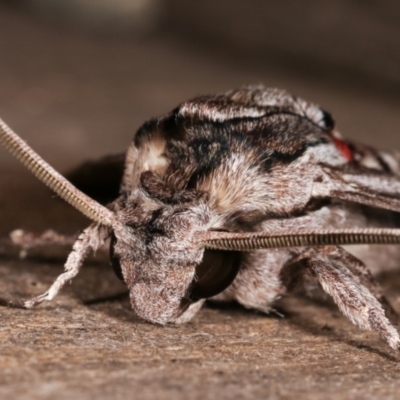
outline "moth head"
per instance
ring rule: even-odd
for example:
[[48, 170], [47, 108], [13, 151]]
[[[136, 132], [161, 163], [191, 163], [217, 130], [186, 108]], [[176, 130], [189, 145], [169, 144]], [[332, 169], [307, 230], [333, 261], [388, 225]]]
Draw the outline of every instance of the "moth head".
[[[145, 173], [142, 179], [142, 187], [131, 192], [122, 203], [116, 215], [126, 229], [113, 231], [110, 247], [110, 257], [111, 263], [118, 276], [126, 283], [129, 289], [132, 307], [140, 317], [150, 321], [163, 324], [174, 320], [182, 314], [190, 304], [202, 298], [209, 297], [222, 291], [232, 282], [238, 270], [240, 254], [221, 251], [206, 251], [198, 237], [209, 230], [211, 218], [211, 212], [202, 194], [190, 190], [176, 191], [169, 190], [154, 174]], [[233, 268], [228, 268], [232, 264]]]

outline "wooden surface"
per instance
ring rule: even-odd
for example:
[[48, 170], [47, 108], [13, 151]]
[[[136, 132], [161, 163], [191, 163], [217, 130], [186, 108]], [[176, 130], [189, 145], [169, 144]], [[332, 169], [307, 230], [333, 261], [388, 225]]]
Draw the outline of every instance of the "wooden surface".
[[[53, 302], [32, 310], [0, 309], [0, 397], [10, 399], [122, 399], [127, 398], [150, 399], [262, 399], [267, 398], [396, 399], [400, 388], [400, 364], [388, 348], [374, 333], [362, 332], [347, 321], [329, 301], [317, 302], [299, 298], [289, 298], [278, 304], [278, 309], [286, 317], [266, 316], [234, 305], [206, 307], [200, 311], [193, 321], [185, 325], [160, 327], [140, 321], [131, 310], [124, 285], [119, 282], [106, 262], [86, 264], [79, 276]], [[0, 293], [13, 298], [28, 298], [45, 291], [62, 269], [62, 263], [39, 262], [1, 259], [0, 264]], [[400, 280], [396, 274], [384, 276], [384, 285], [399, 310], [398, 294], [400, 290]]]
[[[361, 331], [346, 320], [329, 301], [314, 301], [301, 298], [288, 298], [276, 306], [286, 317], [267, 316], [233, 305], [224, 307], [210, 306], [203, 308], [192, 322], [185, 325], [161, 327], [140, 321], [131, 311], [124, 286], [117, 280], [106, 260], [84, 265], [80, 275], [53, 301], [34, 310], [0, 309], [0, 398], [9, 399], [226, 399], [331, 399], [396, 399], [400, 390], [400, 364], [376, 334]], [[308, 99], [319, 102], [332, 111], [341, 129], [349, 136], [383, 147], [400, 148], [399, 130], [400, 126], [399, 101], [361, 90], [348, 92], [346, 85], [334, 87], [323, 81], [301, 81], [288, 70], [275, 70], [267, 65], [261, 69], [251, 64], [241, 67], [184, 46], [176, 38], [165, 35], [138, 42], [125, 39], [98, 39], [44, 25], [0, 5], [0, 115], [60, 170], [68, 169], [82, 159], [124, 149], [138, 125], [147, 118], [173, 108], [179, 101], [199, 93], [215, 92], [246, 83], [262, 81], [268, 85], [284, 87]], [[40, 230], [51, 228], [74, 233], [88, 222], [49, 192], [2, 150], [0, 150], [0, 230], [2, 234], [16, 228]], [[44, 291], [62, 270], [62, 263], [1, 258], [0, 263], [0, 296], [27, 299]], [[395, 307], [399, 310], [400, 276], [395, 272], [380, 278]]]

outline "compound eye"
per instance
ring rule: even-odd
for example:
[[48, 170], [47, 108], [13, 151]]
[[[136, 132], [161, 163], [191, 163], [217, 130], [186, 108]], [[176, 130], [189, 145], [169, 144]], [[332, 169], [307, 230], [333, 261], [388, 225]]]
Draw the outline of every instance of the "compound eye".
[[240, 268], [241, 257], [241, 253], [234, 251], [206, 250], [202, 261], [196, 268], [196, 274], [192, 283], [190, 299], [194, 301], [205, 298], [210, 298], [224, 291], [234, 280]]
[[115, 244], [117, 243], [117, 239], [113, 232], [112, 234], [110, 242], [109, 255], [110, 259], [110, 263], [117, 277], [122, 281], [124, 281], [124, 279], [119, 259], [115, 254], [114, 249]]

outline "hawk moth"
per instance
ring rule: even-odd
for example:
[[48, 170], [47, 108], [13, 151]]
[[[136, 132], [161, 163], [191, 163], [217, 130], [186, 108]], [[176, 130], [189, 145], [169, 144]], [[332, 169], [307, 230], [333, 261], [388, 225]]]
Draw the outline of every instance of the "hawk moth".
[[[371, 254], [369, 244], [400, 244], [399, 216], [400, 206], [400, 157], [347, 141], [336, 130], [331, 115], [318, 106], [281, 90], [255, 86], [247, 86], [218, 95], [198, 97], [183, 103], [170, 113], [146, 122], [137, 132], [125, 155], [106, 159], [107, 171], [115, 171], [103, 182], [102, 163], [89, 165], [73, 174], [78, 187], [80, 174], [98, 170], [98, 174], [91, 177], [93, 193], [106, 194], [110, 203], [104, 206], [84, 193], [45, 162], [0, 119], [0, 142], [7, 148], [39, 178], [65, 200], [94, 222], [79, 235], [73, 246], [62, 273], [47, 292], [21, 304], [27, 309], [54, 298], [64, 285], [76, 276], [86, 256], [110, 238], [110, 261], [116, 273], [129, 287], [131, 305], [139, 316], [154, 323], [184, 322], [190, 320], [208, 298], [220, 300], [235, 300], [247, 307], [269, 312], [276, 299], [289, 293], [306, 277], [313, 279], [332, 297], [344, 315], [361, 328], [376, 331], [394, 349], [400, 349], [400, 337], [383, 310], [394, 313], [367, 267], [359, 258]], [[15, 243], [33, 245], [46, 239], [25, 234], [14, 238]], [[398, 248], [380, 253], [375, 262], [385, 264]], [[64, 237], [53, 234], [47, 241], [65, 241]], [[356, 244], [352, 255], [343, 245]]]

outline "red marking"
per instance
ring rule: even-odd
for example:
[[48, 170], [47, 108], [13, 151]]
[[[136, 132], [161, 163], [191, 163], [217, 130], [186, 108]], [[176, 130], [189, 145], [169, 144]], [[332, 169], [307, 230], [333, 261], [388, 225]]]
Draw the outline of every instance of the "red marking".
[[334, 143], [337, 148], [349, 162], [352, 161], [353, 161], [354, 157], [353, 151], [351, 149], [349, 144], [339, 138], [333, 137], [333, 139]]

